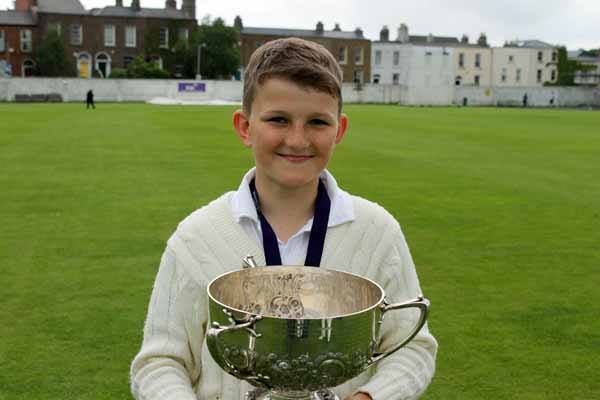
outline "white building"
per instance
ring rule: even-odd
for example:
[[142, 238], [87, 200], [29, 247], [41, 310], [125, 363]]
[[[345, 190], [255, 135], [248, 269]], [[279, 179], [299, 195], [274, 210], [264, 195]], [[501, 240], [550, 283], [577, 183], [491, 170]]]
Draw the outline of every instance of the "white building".
[[455, 67], [453, 63], [453, 47], [458, 43], [458, 39], [450, 37], [424, 36], [409, 36], [407, 25], [402, 24], [394, 41], [389, 40], [389, 30], [385, 26], [380, 33], [380, 40], [372, 43], [371, 65], [372, 83], [401, 85], [406, 93], [405, 104], [447, 104], [451, 101], [453, 94], [452, 90], [455, 73]]
[[507, 43], [502, 47], [492, 49], [492, 85], [499, 87], [531, 87], [542, 86], [547, 82], [556, 82], [558, 78], [558, 72], [557, 68], [558, 58], [558, 50], [555, 46], [536, 40], [526, 40]]
[[578, 85], [600, 85], [600, 56], [596, 57], [590, 54], [586, 54], [586, 52], [582, 50], [578, 50], [576, 51], [569, 51], [568, 56], [569, 60], [575, 60], [591, 68], [590, 70], [582, 71], [577, 71], [573, 82]]

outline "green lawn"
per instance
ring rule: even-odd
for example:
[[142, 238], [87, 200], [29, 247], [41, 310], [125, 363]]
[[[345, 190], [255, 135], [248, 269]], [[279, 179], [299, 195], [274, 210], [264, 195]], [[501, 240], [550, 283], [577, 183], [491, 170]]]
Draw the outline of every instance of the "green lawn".
[[[600, 391], [600, 113], [583, 111], [452, 108], [403, 108], [391, 106], [347, 106], [351, 129], [329, 166], [343, 188], [381, 203], [399, 219], [411, 247], [424, 292], [432, 301], [430, 328], [440, 342], [437, 374], [424, 399], [593, 399]], [[129, 399], [128, 367], [141, 342], [142, 327], [153, 281], [165, 241], [183, 217], [223, 192], [237, 188], [243, 173], [251, 166], [252, 156], [237, 140], [230, 126], [232, 107], [165, 107], [136, 104], [99, 104], [95, 111], [86, 111], [81, 104], [45, 105], [20, 105], [0, 104], [0, 395], [0, 399]]]

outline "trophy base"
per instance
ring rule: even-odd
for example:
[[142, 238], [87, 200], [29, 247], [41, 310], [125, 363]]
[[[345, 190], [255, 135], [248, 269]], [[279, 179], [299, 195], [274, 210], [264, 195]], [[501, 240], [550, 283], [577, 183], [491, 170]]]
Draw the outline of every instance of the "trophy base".
[[263, 389], [255, 389], [246, 393], [244, 400], [341, 400], [338, 396], [329, 389], [324, 389], [313, 392], [286, 392], [270, 391]]

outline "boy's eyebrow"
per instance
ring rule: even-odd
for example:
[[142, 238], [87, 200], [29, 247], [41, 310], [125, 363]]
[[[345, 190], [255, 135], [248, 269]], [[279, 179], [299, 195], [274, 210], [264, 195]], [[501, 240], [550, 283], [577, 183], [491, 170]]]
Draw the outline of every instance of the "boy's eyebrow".
[[[311, 118], [324, 118], [322, 119], [331, 118], [336, 118], [336, 115], [330, 114], [325, 112], [321, 112], [317, 111], [318, 112], [310, 113], [309, 116]], [[283, 110], [279, 110], [275, 109], [277, 110], [267, 110], [261, 113], [261, 115], [279, 114], [287, 116], [291, 114], [290, 112]]]

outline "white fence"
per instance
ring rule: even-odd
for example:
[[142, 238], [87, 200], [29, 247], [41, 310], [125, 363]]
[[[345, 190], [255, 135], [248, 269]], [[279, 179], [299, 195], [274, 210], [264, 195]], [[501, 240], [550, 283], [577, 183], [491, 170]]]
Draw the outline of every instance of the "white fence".
[[[69, 102], [84, 101], [87, 90], [93, 90], [96, 101], [149, 101], [156, 98], [165, 98], [182, 101], [205, 102], [217, 100], [235, 102], [241, 102], [242, 92], [242, 81], [150, 80], [31, 78], [0, 79], [0, 101], [14, 101], [16, 95], [31, 95], [56, 93], [61, 95], [63, 100]], [[480, 106], [521, 106], [524, 94], [527, 94], [528, 106], [544, 107], [553, 105], [563, 107], [600, 106], [600, 89], [583, 87], [488, 88], [478, 87], [437, 87], [433, 88], [409, 87], [398, 85], [366, 84], [359, 90], [352, 84], [343, 84], [343, 97], [345, 103], [373, 103], [415, 105], [462, 105], [466, 101], [467, 105]], [[191, 88], [196, 90], [181, 90], [181, 84], [189, 84], [187, 89]]]

